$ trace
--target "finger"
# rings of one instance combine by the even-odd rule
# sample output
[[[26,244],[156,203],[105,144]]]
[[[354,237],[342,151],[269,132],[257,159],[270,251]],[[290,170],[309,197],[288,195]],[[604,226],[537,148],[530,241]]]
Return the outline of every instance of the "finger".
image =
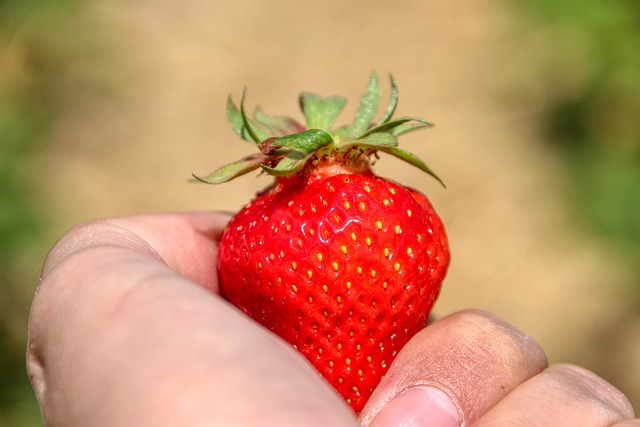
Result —
[[[107,426],[302,425],[355,425],[355,419],[347,406],[317,374],[306,360],[287,344],[252,321],[213,293],[168,266],[175,263],[186,276],[197,277],[210,284],[216,281],[202,276],[212,268],[202,266],[190,268],[184,264],[190,259],[207,258],[216,251],[210,233],[221,222],[217,216],[189,214],[131,218],[105,221],[80,227],[63,238],[53,251],[44,270],[42,281],[30,312],[27,362],[29,373],[48,426]],[[196,240],[178,245],[176,238]],[[204,256],[193,251],[205,250]]]
[[[156,215],[144,215],[116,218],[111,218],[79,225],[64,235],[51,251],[45,262],[42,275],[45,275],[59,263],[69,258],[77,252],[84,251],[94,247],[111,246],[127,248],[156,257],[175,271],[189,279],[217,292],[215,259],[217,248],[217,241],[230,216],[229,214],[214,212],[194,212]]]
[[[527,381],[518,387],[495,406],[476,423],[473,427],[504,426],[550,427],[564,425],[572,425],[584,427],[607,427],[618,421],[623,421],[616,426],[633,425],[629,420],[635,416],[632,406],[624,394],[590,371],[573,365],[555,365]]]
[[[543,351],[535,341],[495,316],[481,311],[464,311],[444,318],[427,327],[412,339],[399,354],[382,381],[363,410],[361,421],[363,425],[379,427],[397,425],[459,426],[464,422],[470,425],[520,384],[543,370],[547,365],[547,359]]]

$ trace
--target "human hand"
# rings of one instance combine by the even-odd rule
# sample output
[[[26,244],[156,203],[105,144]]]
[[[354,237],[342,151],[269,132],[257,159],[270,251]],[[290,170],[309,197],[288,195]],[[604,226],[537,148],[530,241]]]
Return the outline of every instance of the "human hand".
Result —
[[[626,396],[592,373],[573,365],[548,366],[544,352],[533,340],[489,313],[469,310],[451,315],[425,328],[402,350],[358,419],[336,393],[295,350],[219,297],[216,276],[216,242],[228,217],[218,213],[184,213],[108,219],[79,226],[67,233],[48,255],[31,311],[27,360],[28,371],[48,426],[298,426],[420,426],[500,425],[555,426],[640,426],[640,420],[622,422],[635,416]]]

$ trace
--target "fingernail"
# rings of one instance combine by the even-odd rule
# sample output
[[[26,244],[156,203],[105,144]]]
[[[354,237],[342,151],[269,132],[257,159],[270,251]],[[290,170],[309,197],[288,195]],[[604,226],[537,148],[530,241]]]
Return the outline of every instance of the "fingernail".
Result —
[[[421,386],[412,388],[402,393],[386,404],[372,422],[371,427],[393,427],[406,426],[419,427],[423,426],[434,427],[461,427],[461,417],[458,408],[447,394],[438,388]]]

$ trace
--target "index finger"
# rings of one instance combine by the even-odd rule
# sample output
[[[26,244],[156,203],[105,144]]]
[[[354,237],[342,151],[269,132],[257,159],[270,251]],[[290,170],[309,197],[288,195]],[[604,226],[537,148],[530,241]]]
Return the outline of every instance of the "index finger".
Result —
[[[119,218],[110,218],[78,225],[64,235],[51,251],[45,261],[41,277],[45,278],[57,265],[67,260],[79,251],[83,251],[102,246],[115,246],[142,252],[155,257],[183,276],[217,293],[216,267],[214,262],[216,255],[218,240],[230,216],[226,214],[214,212],[192,212],[151,215],[142,215]]]
[[[48,426],[79,426],[244,425],[354,425],[355,419],[337,394],[318,376],[306,359],[284,342],[209,290],[216,290],[216,239],[226,222],[226,215],[202,213],[151,215],[103,220],[79,226],[65,235],[52,251],[45,264],[42,281],[30,311],[27,363],[29,374]]]

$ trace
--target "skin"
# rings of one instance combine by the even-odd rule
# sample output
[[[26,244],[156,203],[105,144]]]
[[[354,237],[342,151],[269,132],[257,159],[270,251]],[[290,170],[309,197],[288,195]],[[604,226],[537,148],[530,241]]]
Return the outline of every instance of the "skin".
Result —
[[[334,391],[294,349],[235,309],[218,295],[215,266],[217,241],[229,215],[218,213],[181,213],[108,219],[74,227],[55,245],[45,262],[41,279],[30,313],[27,369],[48,426],[204,426],[223,425],[246,426],[418,426],[422,425],[443,426],[554,426],[563,425],[632,427],[640,425],[627,398],[619,390],[585,369],[571,365],[548,366],[544,351],[531,338],[490,313],[470,309],[450,315],[422,330],[400,353],[358,419]]]

